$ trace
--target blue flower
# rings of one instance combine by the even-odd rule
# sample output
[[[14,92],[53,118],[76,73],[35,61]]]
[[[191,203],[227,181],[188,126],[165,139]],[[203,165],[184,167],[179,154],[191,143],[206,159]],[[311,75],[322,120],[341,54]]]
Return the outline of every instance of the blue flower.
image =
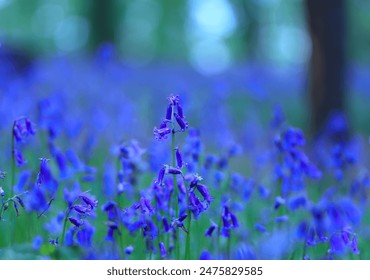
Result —
[[[114,221],[118,218],[119,212],[119,210],[117,205],[114,201],[110,201],[108,202],[102,206],[102,210],[107,213],[108,219],[108,220],[113,221]]]
[[[355,235],[352,239],[351,243],[350,247],[351,245],[352,253],[355,254],[360,254],[360,252],[358,248],[357,239],[357,238]]]
[[[16,149],[15,148],[13,152],[14,154],[15,160],[18,167],[24,166],[27,162],[28,161],[24,159],[23,155],[20,150]]]
[[[85,223],[83,222],[85,221],[81,220],[71,217],[69,217],[69,221],[74,225],[77,227],[79,227]]]
[[[255,229],[259,231],[264,233],[265,231],[266,233],[266,227],[258,223],[257,222],[254,226]]]
[[[199,260],[212,260],[213,258],[211,254],[207,251],[202,251],[200,255]]]
[[[93,226],[87,222],[85,222],[83,227],[82,228],[78,230],[76,238],[79,245],[85,247],[91,247],[92,243],[92,238],[95,232],[95,230]]]
[[[289,207],[291,210],[295,210],[301,207],[305,207],[307,203],[307,200],[305,196],[301,195],[294,197],[289,200]]]
[[[222,218],[223,226],[221,230],[221,235],[222,235],[228,238],[230,237],[230,230],[235,228],[239,227],[238,219],[237,218],[235,214],[230,211],[229,207],[225,205],[223,208]]]
[[[39,251],[43,243],[43,239],[42,236],[38,235],[34,237],[32,245],[33,250],[38,251]]]
[[[135,248],[131,245],[130,245],[126,247],[125,250],[125,254],[127,255],[131,255],[133,253],[134,249]]]
[[[140,204],[142,212],[142,213],[146,213],[151,214],[154,212],[154,208],[152,206],[150,202],[147,198],[143,197],[141,197],[140,200]]]
[[[167,251],[163,242],[159,242],[160,253],[162,258],[165,258],[167,255]]]
[[[42,184],[46,186],[46,187],[50,192],[51,193],[55,193],[57,189],[58,185],[58,183],[53,177],[51,173],[51,171],[48,165],[48,162],[49,160],[45,158],[40,158],[41,163],[40,164],[40,169],[37,178],[36,183],[38,186],[42,185]]]
[[[154,127],[153,132],[154,135],[157,140],[167,139],[168,138],[168,134],[169,134],[173,131],[169,128],[165,127],[160,128]]]
[[[212,224],[205,232],[204,236],[207,237],[212,237],[212,235],[216,228],[217,229],[218,227],[213,221]]]
[[[92,198],[91,198],[86,194],[81,194],[80,197],[85,203],[93,209],[98,206],[98,201]]]
[[[106,223],[108,229],[107,234],[105,238],[105,240],[114,242],[115,241],[114,237],[114,233],[117,232],[118,232],[119,236],[121,234],[119,230],[118,224],[114,222],[110,221]]]

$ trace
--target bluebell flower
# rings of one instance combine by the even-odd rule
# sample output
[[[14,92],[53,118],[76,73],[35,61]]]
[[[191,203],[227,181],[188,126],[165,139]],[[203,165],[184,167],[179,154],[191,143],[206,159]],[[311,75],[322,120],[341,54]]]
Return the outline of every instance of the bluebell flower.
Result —
[[[77,183],[79,182],[75,182],[72,186],[72,188],[71,189],[65,188],[63,190],[63,198],[66,203],[67,203],[69,208],[72,207],[73,204],[77,199],[81,193],[81,189],[79,184]]]
[[[169,104],[167,108],[166,115],[166,120],[171,121],[172,117],[172,104]]]
[[[223,226],[220,233],[224,236],[228,238],[230,237],[230,230],[235,228],[239,227],[238,219],[237,219],[236,215],[231,212],[228,206],[225,205],[223,208],[222,218]]]
[[[89,215],[90,211],[91,213],[92,208],[90,207],[89,207],[82,205],[74,205],[72,208],[73,210],[82,215]]]
[[[17,201],[16,203],[13,199],[13,204],[15,212],[16,212],[16,216],[19,216],[19,211]]]
[[[157,238],[158,234],[158,229],[155,223],[150,219],[145,219],[143,223],[142,224],[143,236],[149,238],[149,240],[153,240],[153,239]]]
[[[134,249],[135,248],[131,245],[130,245],[126,247],[125,250],[125,254],[127,255],[131,255],[133,253]]]
[[[158,128],[154,126],[153,133],[154,135],[157,140],[167,139],[169,134],[173,132],[174,134],[176,131],[168,127],[167,126],[168,123],[172,123],[174,126],[173,122],[175,119],[180,129],[180,131],[186,131],[184,130],[188,127],[188,123],[185,120],[180,102],[180,100],[178,96],[171,96],[168,98],[169,104],[169,106],[167,107],[165,119],[163,120]]]
[[[287,215],[282,215],[284,216],[280,216],[275,218],[275,222],[280,223],[286,222],[290,219],[289,218]]]
[[[183,161],[182,156],[178,147],[176,149],[176,158],[177,166],[178,168],[182,168],[183,164]]]
[[[1,186],[0,189],[0,196],[2,197],[2,201],[4,202],[5,192]]]
[[[68,218],[71,223],[77,227],[79,227],[84,224],[84,221],[82,220],[77,219],[73,217],[70,217]]]
[[[43,243],[43,239],[42,236],[38,235],[34,237],[32,245],[33,250],[38,251],[39,251]]]
[[[159,242],[160,253],[162,258],[165,258],[167,255],[167,251],[163,242]]]
[[[350,247],[351,245],[352,253],[355,254],[360,254],[360,252],[358,248],[357,239],[357,238],[355,235],[352,239],[351,243]]]
[[[54,246],[59,246],[59,238],[58,237],[55,239],[49,239],[49,243]]]
[[[202,196],[205,201],[207,201],[207,203],[210,203],[213,199],[213,198],[210,194],[207,187],[205,185],[201,184],[197,184],[197,189]]]
[[[154,127],[153,132],[154,135],[157,140],[160,140],[167,139],[169,134],[173,131],[172,130],[171,128],[163,127],[165,128],[160,128]]]
[[[87,247],[91,247],[92,243],[92,238],[95,232],[95,230],[93,226],[87,222],[84,222],[84,226],[78,230],[76,237],[77,242],[80,246]]]
[[[207,251],[202,251],[199,257],[199,260],[212,260],[213,258],[211,254]]]
[[[212,237],[213,232],[218,228],[217,223],[216,225],[213,221],[211,225],[207,230],[206,229],[204,236],[207,237]]]
[[[345,248],[345,246],[344,241],[340,235],[334,234],[330,239],[330,247],[329,254],[342,254]]]
[[[36,132],[34,124],[27,118],[23,117],[20,118],[14,121],[13,128],[13,136],[16,141],[16,142],[21,143],[19,142],[24,142],[27,137],[31,135],[35,135]]]
[[[78,228],[76,227],[72,227],[66,232],[65,239],[65,245],[68,246],[73,246],[74,244],[74,237],[76,233],[78,230]]]
[[[166,217],[163,217],[162,219],[163,229],[164,227],[164,232],[169,232],[170,230],[170,226]]]
[[[65,178],[68,177],[69,173],[67,163],[67,161],[63,153],[60,149],[56,148],[55,147],[54,155],[57,165],[59,169],[60,175],[61,178]]]
[[[40,164],[40,169],[37,178],[36,183],[38,186],[42,185],[42,184],[46,186],[46,187],[51,193],[55,193],[55,190],[56,192],[58,186],[58,182],[54,179],[51,173],[51,171],[48,165],[48,161],[50,160],[44,158],[40,158],[41,163]]]
[[[292,148],[294,148],[298,146],[303,146],[305,143],[305,139],[302,131],[298,128],[294,128],[290,127],[284,132],[283,137],[282,148],[285,150],[292,150]]]
[[[158,175],[156,182],[156,185],[157,183],[160,187],[161,186],[163,185],[163,181],[166,170],[166,168],[164,167],[162,167],[159,172]]]
[[[203,180],[203,178],[198,174],[189,174],[185,176],[185,180],[190,181],[189,187],[191,191],[193,189],[198,185],[199,182]]]
[[[105,238],[105,240],[114,242],[115,241],[114,237],[114,233],[116,232],[120,235],[121,234],[119,230],[118,224],[114,222],[110,221],[106,223],[108,229],[107,234]]]
[[[62,232],[64,217],[65,219],[65,213],[64,211],[60,211],[56,216],[51,219],[44,225],[44,229],[52,236],[58,236]]]
[[[206,209],[204,206],[200,201],[196,195],[192,192],[190,192],[189,195],[189,209],[193,212],[194,216],[198,217],[200,213],[206,210]]]
[[[171,228],[175,229],[176,230],[178,228],[182,229],[183,231],[187,233],[186,227],[185,229],[183,222],[184,222],[184,221],[188,216],[187,214],[183,214],[178,218],[176,218],[172,220],[171,224]]]
[[[176,109],[178,114],[180,118],[184,119],[185,117],[183,113],[183,109],[181,104],[179,101],[176,105]]]
[[[18,177],[18,181],[14,189],[15,192],[18,193],[24,192],[25,188],[25,187],[31,176],[31,172],[28,170],[23,170],[19,173]]]
[[[296,234],[299,239],[306,239],[308,233],[309,227],[309,226],[306,221],[303,221],[299,223],[296,230]]]
[[[154,208],[152,206],[150,202],[147,198],[143,197],[141,197],[140,200],[140,204],[142,212],[142,213],[146,213],[151,214],[154,212]]]
[[[294,197],[289,199],[289,207],[291,210],[295,210],[301,207],[305,207],[307,203],[307,198],[305,196],[301,195]]]
[[[176,113],[174,113],[174,116],[181,130],[181,131],[185,131],[188,127],[188,122],[187,122]]]
[[[263,224],[256,223],[254,226],[255,229],[259,231],[264,233],[265,232],[267,231],[265,226],[261,225]]]
[[[261,184],[258,188],[260,197],[263,199],[265,199],[269,197],[270,195],[270,190],[264,186],[262,185]]]
[[[40,158],[41,163],[40,164],[40,170],[37,179],[37,184],[40,185],[44,182],[50,181],[52,176],[51,177],[51,172],[47,164],[49,160],[45,158]]]
[[[107,213],[108,220],[113,221],[114,221],[118,218],[119,214],[119,210],[117,204],[113,201],[108,201],[107,203],[102,206],[102,210]]]
[[[47,207],[48,203],[47,198],[45,194],[39,187],[34,187],[29,193],[26,200],[26,208],[31,211],[41,212],[45,210]]]
[[[358,249],[357,242],[357,238],[355,233],[349,228],[343,228],[342,230],[334,232],[330,238],[330,249],[328,250],[328,254],[332,256],[335,255],[340,255],[345,253],[348,249],[354,254],[359,254],[360,252]]]
[[[167,165],[165,165],[166,170],[166,174],[179,175],[181,174],[182,176],[182,172],[181,169]]]
[[[18,167],[24,166],[27,162],[28,161],[24,159],[23,155],[20,150],[16,149],[15,148],[13,152],[14,154],[15,160]]]
[[[285,204],[285,199],[279,196],[275,198],[275,200],[274,209],[278,209],[280,206]]]
[[[88,205],[93,209],[98,206],[98,201],[90,197],[86,194],[80,194],[81,199]]]
[[[16,200],[22,208],[25,208],[25,205],[23,201],[20,196],[16,196],[15,198]]]
[[[168,97],[167,100],[169,101],[170,105],[175,106],[180,102],[180,99],[178,95],[174,96],[176,95],[172,95]]]

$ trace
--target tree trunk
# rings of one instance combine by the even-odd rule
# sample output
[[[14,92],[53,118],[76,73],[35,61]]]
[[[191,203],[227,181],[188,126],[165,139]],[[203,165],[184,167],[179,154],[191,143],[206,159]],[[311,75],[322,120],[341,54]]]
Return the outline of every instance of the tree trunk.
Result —
[[[345,109],[345,100],[344,96],[345,88],[345,35],[346,31],[345,20],[345,0],[306,0],[307,16],[312,42],[312,53],[310,69],[310,87],[309,91],[310,99],[311,126],[314,134],[318,134],[324,127],[331,114],[335,112],[343,112]]]
[[[115,43],[116,21],[116,17],[117,11],[115,10],[116,6],[116,0],[95,0],[90,2],[90,28],[91,26],[90,35],[90,48],[94,51],[103,43]]]

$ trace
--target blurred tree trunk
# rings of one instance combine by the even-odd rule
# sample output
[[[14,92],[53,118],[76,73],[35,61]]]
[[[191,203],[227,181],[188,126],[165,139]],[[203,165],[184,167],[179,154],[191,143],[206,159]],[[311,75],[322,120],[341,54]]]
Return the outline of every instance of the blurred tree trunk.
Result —
[[[106,42],[115,43],[115,33],[117,14],[117,5],[116,0],[95,0],[90,2],[90,13],[89,17],[90,19],[90,47],[94,52],[102,43]]]
[[[345,88],[345,39],[346,37],[345,0],[306,0],[307,17],[312,41],[312,53],[310,69],[310,99],[311,126],[315,134],[319,133],[323,128],[331,113],[345,110],[345,98],[344,94]]]
[[[240,48],[236,51],[240,53],[242,59],[249,60],[255,59],[258,55],[258,35],[259,23],[258,19],[260,15],[259,5],[254,1],[236,0],[231,2],[234,6],[234,10],[236,13],[238,21],[238,30],[234,36],[237,36],[241,43]]]

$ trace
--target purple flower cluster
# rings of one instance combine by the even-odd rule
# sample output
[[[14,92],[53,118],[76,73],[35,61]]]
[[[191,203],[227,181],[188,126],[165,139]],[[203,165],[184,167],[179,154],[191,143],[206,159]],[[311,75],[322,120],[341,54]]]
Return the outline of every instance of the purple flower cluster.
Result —
[[[65,242],[66,246],[71,246],[75,244],[76,241],[78,245],[85,247],[91,247],[93,235],[94,235],[95,231],[94,227],[86,219],[95,215],[94,211],[98,205],[98,201],[93,198],[85,193],[82,193],[77,196],[71,204],[67,201],[68,207],[64,218],[64,222],[61,242]],[[65,229],[67,221],[68,220],[72,226],[66,233]]]
[[[35,126],[27,117],[15,120],[12,132],[13,148],[13,163],[23,168],[8,171],[17,181],[9,183],[5,172],[0,171],[0,221],[17,239],[21,228],[27,226],[31,229],[22,245],[31,247],[36,256],[48,254],[47,258],[62,258],[69,256],[87,259],[195,259],[285,259],[290,258],[313,259],[334,259],[366,256],[366,226],[362,222],[367,210],[370,177],[366,165],[366,155],[360,156],[364,143],[344,136],[346,128],[340,120],[331,125],[332,131],[314,147],[299,128],[289,127],[281,107],[276,107],[269,129],[264,130],[256,124],[246,124],[246,136],[238,143],[233,140],[239,138],[230,131],[226,132],[227,120],[220,116],[220,126],[225,135],[218,139],[204,129],[190,128],[178,95],[168,97],[164,120],[153,130],[154,138],[147,151],[135,140],[120,141],[121,131],[115,130],[119,135],[100,136],[109,123],[107,118],[91,116],[94,128],[72,115],[64,114],[69,99],[50,97],[39,102],[37,128],[41,140],[28,143],[32,148],[26,157],[29,162],[26,166],[21,147],[35,132]],[[97,63],[109,71],[111,55],[102,53]],[[4,223],[14,223],[14,219],[27,211],[27,219],[20,218],[13,228]],[[213,146],[207,147],[203,142],[207,137],[213,140]],[[12,242],[11,238],[6,237],[0,244]],[[66,204],[65,212],[60,210],[61,204]],[[270,141],[276,133],[275,141]],[[37,166],[37,158],[42,155]],[[96,198],[90,195],[89,188]],[[181,145],[182,137],[186,142]],[[36,153],[43,146],[42,152]],[[130,129],[128,125],[121,128]]]
[[[12,150],[13,156],[18,167],[25,165],[28,162],[24,158],[20,148],[21,144],[24,143],[29,136],[35,135],[36,131],[35,126],[29,119],[25,117],[21,117],[14,121],[13,126],[13,135],[12,146],[13,144]]]
[[[153,130],[154,135],[157,140],[167,139],[168,135],[171,133],[175,133],[179,131],[184,132],[188,127],[188,123],[185,118],[179,96],[171,96],[168,98],[169,104],[166,111],[166,116],[162,121],[158,128],[156,126]],[[176,131],[175,121],[180,129]],[[171,124],[171,127],[168,125]]]

